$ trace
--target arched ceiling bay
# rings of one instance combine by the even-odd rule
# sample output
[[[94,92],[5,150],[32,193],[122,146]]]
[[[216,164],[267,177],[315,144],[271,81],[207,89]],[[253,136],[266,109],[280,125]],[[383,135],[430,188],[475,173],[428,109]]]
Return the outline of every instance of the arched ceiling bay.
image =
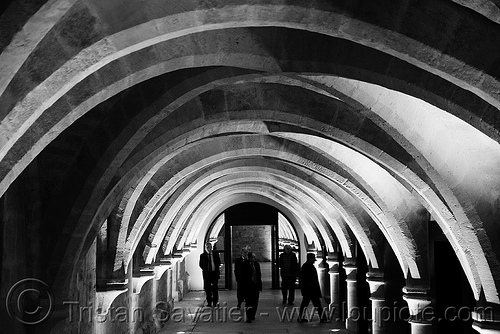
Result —
[[[250,4],[238,0],[211,4],[195,1],[130,1],[124,9],[120,1],[47,1],[31,17],[23,16],[25,29],[7,28],[0,43],[0,196],[30,164],[36,164],[42,177],[48,243],[57,247],[45,250],[59,279],[64,281],[91,244],[100,225],[109,218],[121,227],[116,259],[125,259],[140,246],[146,261],[152,261],[159,250],[140,243],[163,244],[167,254],[192,243],[221,211],[232,203],[254,199],[278,206],[299,227],[331,247],[333,238],[337,238],[348,256],[355,239],[360,243],[370,264],[376,267],[381,261],[380,249],[387,243],[393,250],[405,275],[418,279],[426,276],[426,241],[422,226],[428,212],[435,218],[455,250],[477,298],[483,292],[488,301],[497,302],[500,272],[499,182],[500,34],[497,8],[491,1],[347,2],[342,4],[319,0],[302,5],[279,0],[258,0]]]

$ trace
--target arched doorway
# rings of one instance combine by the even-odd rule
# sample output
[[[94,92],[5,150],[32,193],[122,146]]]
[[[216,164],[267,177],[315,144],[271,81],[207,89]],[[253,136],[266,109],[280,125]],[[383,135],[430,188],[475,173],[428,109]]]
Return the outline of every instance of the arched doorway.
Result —
[[[291,245],[298,256],[300,251],[298,234],[286,216],[272,206],[266,204],[254,202],[247,202],[238,204],[228,208],[215,219],[208,231],[206,241],[210,241],[215,244],[215,249],[219,252],[222,260],[221,277],[219,281],[219,289],[232,289],[236,287],[233,269],[234,260],[239,256],[242,247],[249,246],[256,255],[262,269],[263,289],[272,289],[279,288],[280,283],[278,261],[279,254],[283,251],[283,247],[287,244]]]

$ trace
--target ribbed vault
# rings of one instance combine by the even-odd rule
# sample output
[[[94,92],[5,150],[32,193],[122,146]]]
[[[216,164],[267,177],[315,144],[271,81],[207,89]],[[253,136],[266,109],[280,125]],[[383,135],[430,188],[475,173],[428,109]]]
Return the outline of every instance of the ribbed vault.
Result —
[[[117,230],[111,272],[139,257],[144,266],[200,245],[211,224],[227,207],[254,200],[280,209],[300,235],[332,252],[338,244],[346,258],[353,258],[359,244],[371,270],[383,270],[387,248],[394,253],[404,278],[424,285],[430,278],[427,221],[435,220],[453,248],[477,299],[500,304],[500,175],[500,36],[498,7],[492,1],[391,1],[334,3],[321,0],[297,4],[279,0],[213,2],[130,1],[124,10],[120,1],[51,1],[33,9],[34,14],[22,17],[24,29],[6,28],[0,43],[0,195],[8,195],[13,183],[28,171],[39,175],[44,245],[42,251],[48,283],[73,288],[78,269],[104,222]],[[0,19],[2,27],[13,12],[11,8]]]

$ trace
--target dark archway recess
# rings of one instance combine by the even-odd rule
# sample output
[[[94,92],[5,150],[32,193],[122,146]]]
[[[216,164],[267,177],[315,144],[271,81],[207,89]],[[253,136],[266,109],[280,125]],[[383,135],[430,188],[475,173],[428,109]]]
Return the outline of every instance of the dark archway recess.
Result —
[[[433,280],[433,286],[435,290],[436,302],[436,307],[437,333],[449,333],[470,334],[474,333],[472,326],[472,314],[475,304],[473,294],[464,272],[451,245],[446,239],[443,233],[438,226],[431,224],[430,232],[433,263],[435,270],[435,274]]]
[[[269,257],[270,262],[271,288],[277,288],[279,285],[279,280],[278,271],[276,267],[278,246],[278,210],[272,206],[262,203],[248,202],[235,205],[225,210],[225,236],[231,236],[231,228],[241,226],[270,226],[270,248]],[[233,270],[232,265],[234,257],[238,255],[231,252],[226,251],[224,255],[227,266],[226,273],[226,288],[233,289],[232,280]],[[225,237],[225,250],[233,250],[232,237]],[[262,246],[249,243],[254,251],[257,246]],[[240,245],[239,249],[246,245]]]
[[[56,0],[4,0],[0,5],[0,289],[0,296],[7,297],[16,284],[31,276],[49,285],[56,305],[51,318],[39,326],[25,324],[10,316],[9,307],[20,311],[19,298],[3,298],[0,309],[3,333],[162,333],[153,301],[167,301],[170,309],[190,291],[202,291],[203,283],[199,259],[204,240],[212,242],[223,259],[220,289],[235,289],[232,265],[242,246],[249,244],[265,266],[267,295],[278,295],[279,271],[277,258],[285,245],[293,245],[302,265],[307,251],[316,254],[323,294],[337,309],[347,331],[379,333],[381,323],[369,320],[384,307],[385,333],[500,333],[500,39],[500,0],[314,1],[265,0],[191,1],[155,0],[104,1]],[[144,321],[68,321],[68,300],[102,314],[123,308],[144,310]],[[345,319],[347,304],[366,311],[361,320]],[[437,319],[428,322],[414,311],[429,306]]]

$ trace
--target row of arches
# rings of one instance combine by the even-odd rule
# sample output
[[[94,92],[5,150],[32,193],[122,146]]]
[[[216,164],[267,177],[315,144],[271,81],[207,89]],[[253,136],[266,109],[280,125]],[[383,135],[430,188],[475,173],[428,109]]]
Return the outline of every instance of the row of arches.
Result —
[[[369,273],[386,269],[386,252],[391,249],[409,290],[428,291],[434,274],[428,222],[435,222],[456,256],[478,305],[500,305],[498,290],[500,273],[498,177],[500,154],[498,127],[498,11],[492,2],[432,1],[332,3],[320,0],[301,5],[279,0],[246,2],[236,0],[226,4],[188,2],[184,3],[131,1],[124,10],[118,1],[53,1],[34,4],[15,0],[1,17],[0,64],[0,190],[3,231],[14,228],[17,246],[5,247],[5,260],[28,240],[21,226],[38,231],[37,271],[62,301],[69,297],[96,298],[80,292],[94,280],[82,278],[82,266],[97,252],[99,290],[125,280],[133,270],[146,270],[166,259],[179,259],[199,247],[211,222],[233,204],[255,201],[272,205],[288,216],[296,228],[332,253],[338,241],[346,260],[362,252]],[[16,279],[14,274],[2,279],[4,296]],[[18,16],[20,24],[11,26],[1,22]],[[23,193],[35,204],[23,203]]]

